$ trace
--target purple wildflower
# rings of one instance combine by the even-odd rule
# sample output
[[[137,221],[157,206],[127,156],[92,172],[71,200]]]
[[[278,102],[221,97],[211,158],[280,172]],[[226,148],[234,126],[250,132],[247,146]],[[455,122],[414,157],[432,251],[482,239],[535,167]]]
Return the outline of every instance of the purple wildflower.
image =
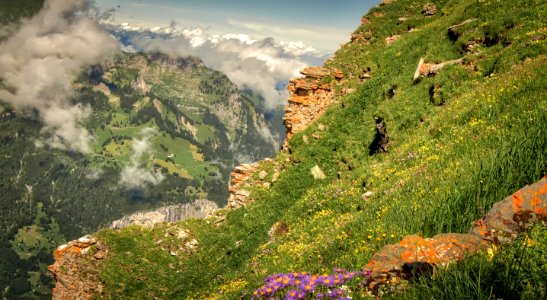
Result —
[[[301,291],[302,291],[306,293],[313,293],[314,290],[315,292],[315,285],[313,285],[309,282],[302,282],[299,287]]]
[[[297,297],[298,291],[294,290],[289,290],[286,295],[286,300],[294,300],[298,299]]]
[[[337,298],[342,296],[345,295],[345,291],[344,291],[340,289],[335,289],[331,291],[330,290],[327,294],[327,297],[332,298]]]
[[[323,285],[328,286],[332,286],[334,283],[334,278],[333,280],[332,276],[325,276],[327,277],[323,277]]]

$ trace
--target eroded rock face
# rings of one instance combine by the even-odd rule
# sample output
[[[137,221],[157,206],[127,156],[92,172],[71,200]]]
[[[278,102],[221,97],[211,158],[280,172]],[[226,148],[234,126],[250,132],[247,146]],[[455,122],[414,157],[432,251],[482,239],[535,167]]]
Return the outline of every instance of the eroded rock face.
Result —
[[[231,179],[229,189],[230,195],[226,207],[232,209],[244,206],[251,201],[249,197],[251,193],[251,189],[254,187],[260,186],[264,188],[269,188],[272,183],[276,181],[281,171],[281,167],[278,162],[271,159],[265,159],[261,161],[249,164],[243,164],[235,168],[232,172],[230,176]],[[267,164],[273,164],[273,172],[271,176],[262,167]]]
[[[414,235],[404,237],[402,241],[397,244],[386,246],[376,253],[363,269],[371,273],[367,284],[374,293],[381,284],[396,285],[400,280],[412,277],[417,270],[432,270],[435,266],[444,265],[458,261],[467,256],[489,248],[493,245],[497,245],[514,241],[518,236],[538,220],[547,220],[547,177],[543,177],[539,182],[525,187],[503,200],[495,204],[492,208],[483,218],[476,222],[475,226],[466,234],[457,234],[453,233],[437,235],[431,238],[424,238]]]
[[[252,176],[256,171],[260,163],[256,162],[249,164],[243,164],[235,168],[232,172],[230,176],[230,184],[229,188],[230,196],[227,203],[226,208],[235,208],[240,207],[245,205],[250,194],[249,190],[245,189],[245,185]]]
[[[163,222],[175,222],[193,218],[203,218],[207,216],[217,209],[219,208],[214,202],[202,199],[191,203],[186,204],[174,205],[160,208],[155,210],[149,211],[138,212],[124,217],[111,223],[110,228],[113,229],[118,229],[126,227],[130,225],[138,225],[147,227],[151,227],[155,224]]]
[[[287,129],[287,135],[282,149],[288,149],[288,140],[296,133],[304,130],[314,121],[318,119],[323,114],[327,107],[336,101],[335,94],[333,88],[333,83],[341,80],[344,76],[343,72],[336,70],[330,70],[323,67],[310,67],[302,70],[301,73],[304,77],[290,80],[288,88],[290,96],[288,105],[285,109],[284,122]]]
[[[103,259],[107,257],[108,251],[107,247],[95,238],[86,236],[59,247],[54,253],[54,264],[49,266],[48,269],[53,275],[57,284],[53,290],[53,299],[58,300],[89,299],[93,297],[100,297],[103,291],[103,286],[99,278],[99,267]]]
[[[309,125],[320,117],[324,112],[326,108],[336,101],[333,84],[343,79],[344,75],[341,71],[316,66],[303,69],[300,73],[305,77],[291,80],[288,88],[290,96],[288,105],[285,109],[284,122],[287,131],[287,135],[283,147],[284,151],[288,149],[288,140],[296,133],[305,130]],[[237,208],[246,205],[249,201],[250,191],[252,187],[260,186],[267,188],[276,180],[280,173],[281,169],[277,162],[269,159],[258,162],[241,165],[232,170],[229,190],[230,194],[226,208]],[[265,180],[268,174],[263,170],[258,175],[258,180],[253,180],[252,178],[263,163],[274,163],[274,168],[273,177],[269,180]]]
[[[425,16],[432,16],[436,14],[437,10],[435,4],[431,3],[425,3],[422,9],[422,14]]]

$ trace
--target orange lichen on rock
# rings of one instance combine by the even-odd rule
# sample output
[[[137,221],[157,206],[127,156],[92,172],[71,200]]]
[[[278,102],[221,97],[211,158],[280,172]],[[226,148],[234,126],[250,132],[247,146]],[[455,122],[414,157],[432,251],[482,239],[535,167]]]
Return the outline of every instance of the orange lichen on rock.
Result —
[[[55,261],[53,265],[48,266],[48,271],[53,274],[56,282],[56,286],[53,290],[53,299],[59,300],[68,299],[89,299],[101,295],[103,290],[103,286],[99,278],[99,263],[106,257],[108,250],[102,243],[95,238],[86,236],[59,247],[55,250],[53,255]]]
[[[338,70],[332,70],[322,67],[311,67],[303,69],[300,73],[305,77],[290,80],[288,88],[290,96],[288,105],[285,109],[285,113],[283,119],[287,130],[287,134],[283,148],[288,149],[288,140],[296,133],[304,130],[314,121],[322,115],[328,106],[335,102],[335,94],[333,88],[333,82],[339,81],[344,77],[344,73]],[[329,75],[332,79],[328,80]]]
[[[508,243],[512,241],[539,219],[544,221],[547,217],[547,176],[539,181],[516,192],[512,195],[494,205],[490,211],[481,219],[477,221],[475,225],[468,234],[440,234],[430,238],[424,238],[414,235],[404,237],[400,243],[386,246],[376,253],[364,268],[372,274],[367,282],[368,288],[375,292],[381,284],[396,284],[400,280],[412,276],[413,268],[434,267],[440,265],[446,265],[457,261],[469,255],[488,249],[493,244]]]
[[[493,205],[492,209],[481,219],[486,229],[486,234],[481,235],[483,238],[491,240],[497,243],[507,243],[511,241],[521,232],[528,227],[533,222],[539,219],[545,220],[547,217],[547,176],[539,181],[516,192],[512,195]],[[470,231],[479,235],[485,231],[480,228],[474,228]]]

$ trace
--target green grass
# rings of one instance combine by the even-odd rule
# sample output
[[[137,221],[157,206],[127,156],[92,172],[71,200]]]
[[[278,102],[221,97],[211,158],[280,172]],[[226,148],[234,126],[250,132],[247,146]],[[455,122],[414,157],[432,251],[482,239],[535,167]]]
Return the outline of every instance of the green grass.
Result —
[[[121,96],[137,80],[143,79],[151,93],[140,95],[132,107],[121,108],[111,101],[108,108],[96,113],[90,122],[95,138],[93,146],[95,154],[93,164],[98,167],[108,164],[125,165],[131,161],[133,151],[132,144],[133,137],[138,137],[145,128],[156,128],[160,132],[151,139],[151,156],[170,173],[189,178],[215,179],[220,167],[203,160],[197,149],[202,148],[205,143],[218,138],[221,133],[211,124],[204,124],[203,112],[211,109],[211,105],[227,97],[229,93],[235,91],[236,86],[220,73],[200,67],[182,71],[175,68],[167,67],[152,63],[145,55],[128,55],[119,57],[117,66],[107,70],[104,76],[110,83],[117,87],[111,91],[110,100]],[[201,82],[206,82],[213,88],[209,91],[200,91]],[[148,119],[143,122],[136,122],[142,109]],[[231,137],[235,136],[234,128],[227,128],[226,134]],[[166,135],[171,129],[185,134],[174,137],[173,133]],[[134,68],[144,64],[148,65],[146,69]],[[159,114],[160,120],[154,119],[154,114]],[[173,159],[168,159],[168,154],[174,154]]]
[[[187,171],[192,177],[196,177],[200,175],[205,176],[209,176],[208,173],[212,171],[218,171],[218,168],[209,162],[205,161],[196,154],[197,149],[186,140],[179,138],[164,137],[160,135],[155,137],[153,140],[154,145],[153,150],[159,159],[166,160],[168,154],[172,154],[176,155],[172,159],[174,163],[179,165]],[[167,154],[160,145],[166,146],[168,150]]]
[[[150,139],[151,147],[151,154],[154,159],[161,160],[160,165],[168,167],[170,173],[176,173],[183,177],[195,178],[199,176],[206,178],[210,177],[209,172],[218,172],[218,167],[213,165],[209,162],[204,161],[197,153],[197,147],[185,139],[178,137],[171,137],[160,131]],[[154,119],[144,124],[136,125],[131,123],[131,113],[127,113],[120,110],[113,112],[101,112],[105,117],[111,114],[113,119],[103,128],[99,128],[95,130],[95,138],[94,149],[96,153],[105,153],[111,155],[115,159],[117,163],[123,165],[128,163],[132,160],[133,151],[132,142],[133,138],[140,136],[142,131],[148,128],[159,129]],[[173,160],[173,164],[166,163],[169,154],[174,154]],[[212,133],[207,132],[203,132],[201,137],[206,139],[212,136]],[[199,129],[198,133],[209,128],[203,125],[197,129]],[[104,160],[104,157],[96,156],[96,160]],[[115,140],[114,137],[121,137],[121,140]]]
[[[157,248],[149,240],[160,237],[158,232],[144,229],[137,235],[133,229],[116,233],[105,231],[99,234],[112,248],[112,254],[101,272],[106,284],[106,297],[115,298],[117,294],[135,298],[143,297],[231,299],[250,294],[268,274],[296,271],[319,273],[329,272],[334,267],[358,270],[367,263],[375,251],[412,233],[428,237],[445,232],[464,232],[494,204],[525,185],[537,181],[546,173],[547,157],[547,100],[546,41],[533,38],[543,32],[544,25],[537,21],[547,16],[547,5],[539,1],[506,1],[494,4],[489,1],[426,1],[436,3],[439,12],[432,18],[423,18],[420,13],[424,1],[400,1],[375,8],[367,15],[372,22],[359,28],[358,32],[373,31],[373,37],[368,46],[358,42],[345,44],[329,65],[343,70],[347,78],[340,88],[352,88],[357,90],[329,109],[323,117],[304,132],[294,135],[290,142],[291,154],[282,153],[275,158],[285,169],[270,189],[254,188],[252,196],[254,202],[246,207],[226,212],[226,221],[219,227],[213,226],[212,220],[190,221],[180,225],[189,229],[199,242],[198,251],[189,256],[178,257],[167,264],[167,254],[158,250],[159,259],[150,261],[152,271],[172,263],[179,273],[159,275],[145,285],[137,280],[139,276],[150,277],[153,272],[144,267],[130,274],[117,271],[118,266],[132,266]],[[412,77],[421,56],[431,63],[464,57],[465,64],[445,67],[438,75],[412,83]],[[375,133],[374,117],[380,117],[385,121],[390,139],[387,153],[370,155],[369,148]],[[448,37],[447,28],[470,18],[477,18],[476,25],[470,25],[456,41]],[[290,230],[274,241],[269,241],[267,233],[276,222],[284,222]],[[489,44],[483,43],[475,53],[465,53],[461,48],[471,39],[489,37]],[[474,264],[462,266],[455,276],[472,285]],[[328,177],[324,180],[313,180],[309,170],[318,164]],[[371,68],[372,79],[358,84],[359,75],[367,67]],[[474,295],[488,295],[492,287],[486,284],[473,289]],[[384,38],[402,33],[401,40],[385,46]],[[431,87],[438,87],[442,101],[430,98]],[[305,143],[302,136],[315,134],[320,136]],[[361,195],[368,191],[375,193],[366,202]],[[397,24],[400,16],[409,17],[408,23]],[[485,258],[477,257],[479,264],[486,264]],[[130,243],[139,244],[137,248],[125,247]],[[320,131],[317,124],[323,124],[326,130]],[[409,26],[419,30],[407,33]],[[382,17],[373,17],[374,12],[382,13]],[[151,236],[143,241],[140,235]],[[509,278],[500,280],[507,285]],[[543,286],[534,278],[534,284]]]

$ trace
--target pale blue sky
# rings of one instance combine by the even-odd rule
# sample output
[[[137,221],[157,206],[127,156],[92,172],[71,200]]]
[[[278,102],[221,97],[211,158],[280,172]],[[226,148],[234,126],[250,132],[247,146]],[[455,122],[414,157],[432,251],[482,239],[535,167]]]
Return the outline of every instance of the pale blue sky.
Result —
[[[242,33],[250,35],[256,38],[273,37],[278,41],[302,41],[318,49],[331,51],[337,49],[341,43],[348,41],[351,33],[359,26],[361,16],[380,0],[330,0],[296,1],[283,0],[271,1],[247,0],[202,0],[196,1],[178,0],[94,0],[100,8],[121,7],[116,14],[116,22],[121,24],[125,22],[149,26],[166,26],[173,20],[185,27],[203,27],[213,34]]]

